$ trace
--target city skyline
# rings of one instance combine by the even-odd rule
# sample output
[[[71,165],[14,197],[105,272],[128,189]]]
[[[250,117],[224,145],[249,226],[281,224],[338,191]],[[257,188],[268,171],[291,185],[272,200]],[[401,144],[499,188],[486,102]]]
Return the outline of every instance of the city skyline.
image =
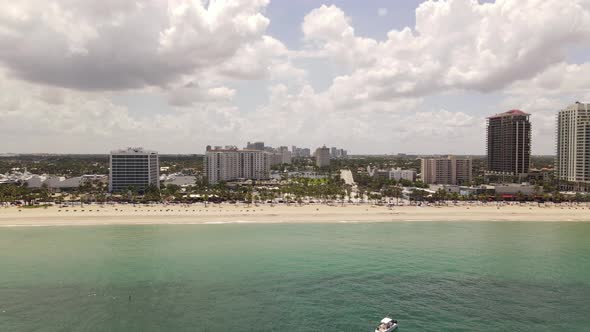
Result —
[[[479,1],[464,0],[395,2],[379,0],[359,2],[355,0],[310,1],[258,0],[171,2],[67,1],[58,0],[50,2],[20,1],[0,5],[0,69],[0,119],[0,153],[103,153],[115,146],[146,146],[164,153],[202,153],[204,145],[240,145],[247,141],[264,141],[276,146],[344,146],[354,154],[422,153],[485,155],[485,117],[517,108],[531,114],[533,155],[555,155],[556,114],[571,103],[590,101],[590,47],[584,42],[590,38],[590,3],[585,0],[515,0]]]

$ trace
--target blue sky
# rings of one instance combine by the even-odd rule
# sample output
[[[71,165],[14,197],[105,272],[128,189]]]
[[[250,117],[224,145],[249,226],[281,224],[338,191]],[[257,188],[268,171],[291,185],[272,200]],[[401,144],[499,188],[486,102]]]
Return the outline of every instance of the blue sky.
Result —
[[[305,16],[312,10],[323,4],[337,6],[349,14],[359,35],[374,38],[378,40],[385,40],[387,32],[393,29],[401,29],[407,26],[413,27],[415,23],[415,10],[422,1],[418,0],[381,0],[357,1],[351,0],[329,1],[297,0],[293,1],[285,0],[272,1],[267,8],[267,13],[272,20],[268,31],[270,35],[278,38],[292,48],[298,48],[302,46],[302,39],[301,24]],[[387,16],[378,17],[378,11],[381,7],[387,9]]]

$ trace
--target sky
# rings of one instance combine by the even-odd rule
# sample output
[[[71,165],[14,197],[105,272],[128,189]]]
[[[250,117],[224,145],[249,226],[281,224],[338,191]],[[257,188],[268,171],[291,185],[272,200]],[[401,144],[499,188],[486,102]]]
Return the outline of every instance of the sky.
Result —
[[[531,114],[533,154],[554,154],[555,113],[576,101],[590,102],[590,0],[446,0],[432,1],[410,0],[128,0],[22,0],[0,2],[0,153],[106,153],[114,149],[137,145],[164,153],[203,153],[207,145],[235,145],[243,148],[247,141],[262,141],[271,146],[291,145],[313,148],[324,145],[348,149],[350,154],[485,154],[485,117],[517,108]]]

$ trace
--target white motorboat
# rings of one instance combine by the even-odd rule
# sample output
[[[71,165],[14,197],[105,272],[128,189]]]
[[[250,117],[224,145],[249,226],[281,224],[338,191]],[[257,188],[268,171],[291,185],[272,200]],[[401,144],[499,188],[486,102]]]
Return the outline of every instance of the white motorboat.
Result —
[[[375,330],[375,332],[389,332],[394,331],[398,326],[398,321],[388,317],[384,317],[386,318],[383,318],[378,326]]]

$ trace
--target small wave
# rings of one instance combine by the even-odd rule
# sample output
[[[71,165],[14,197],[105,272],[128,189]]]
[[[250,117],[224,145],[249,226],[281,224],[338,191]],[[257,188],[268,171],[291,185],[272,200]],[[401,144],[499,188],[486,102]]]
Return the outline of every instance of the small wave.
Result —
[[[216,225],[217,224],[238,224],[253,223],[257,223],[254,221],[250,221],[238,220],[236,221],[215,221],[203,222],[202,224]]]

